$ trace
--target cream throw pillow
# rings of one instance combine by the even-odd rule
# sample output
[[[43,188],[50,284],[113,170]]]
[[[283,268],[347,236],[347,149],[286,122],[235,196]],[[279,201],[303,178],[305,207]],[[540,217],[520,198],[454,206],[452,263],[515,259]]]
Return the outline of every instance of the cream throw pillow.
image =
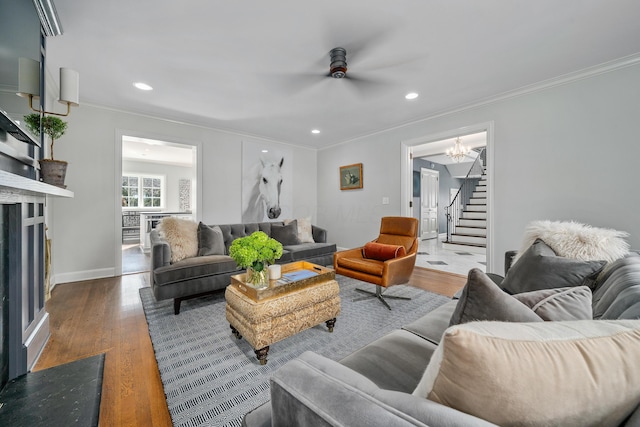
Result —
[[[287,225],[292,222],[297,220],[297,225],[298,239],[299,243],[314,243],[312,232],[312,226],[310,217],[305,217],[307,218],[289,219],[284,220],[284,225]]]
[[[619,426],[640,402],[640,320],[583,320],[579,321],[530,323],[490,322],[476,322],[459,325],[447,329],[422,378],[413,394],[429,399],[502,426]]]
[[[198,223],[193,221],[174,217],[167,217],[162,219],[158,227],[160,235],[168,242],[171,249],[171,262],[174,263],[183,259],[197,256],[198,252],[198,236],[197,238]]]

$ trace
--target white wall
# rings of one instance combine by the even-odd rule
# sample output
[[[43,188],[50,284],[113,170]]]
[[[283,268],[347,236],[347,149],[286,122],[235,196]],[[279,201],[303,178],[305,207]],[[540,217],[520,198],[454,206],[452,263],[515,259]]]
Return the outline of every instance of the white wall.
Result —
[[[380,216],[400,214],[400,170],[402,141],[433,135],[480,123],[494,122],[493,149],[493,229],[489,230],[493,237],[488,271],[502,273],[504,250],[518,249],[525,224],[536,219],[575,220],[596,226],[628,231],[632,248],[640,248],[640,224],[637,220],[640,199],[635,172],[640,164],[640,142],[638,138],[638,113],[640,109],[640,65],[634,65],[552,87],[426,120],[322,150],[318,154],[318,221],[327,227],[333,240],[341,247],[358,246],[378,235]],[[339,165],[364,162],[364,186],[363,190],[340,192],[337,179]],[[390,195],[390,206],[381,206],[381,195]]]
[[[50,199],[53,213],[50,224],[50,236],[53,240],[53,272],[57,283],[101,277],[113,276],[117,249],[121,243],[116,230],[116,178],[116,142],[117,133],[124,131],[137,135],[147,133],[154,138],[171,141],[198,142],[202,144],[203,204],[198,208],[199,220],[211,224],[238,223],[241,217],[241,162],[242,140],[279,145],[278,143],[247,136],[200,127],[187,125],[85,105],[73,109],[68,119],[69,125],[67,133],[56,144],[56,156],[69,162],[66,184],[75,194],[74,199]],[[316,223],[316,151],[295,147],[287,146],[294,154],[293,216],[311,216]]]

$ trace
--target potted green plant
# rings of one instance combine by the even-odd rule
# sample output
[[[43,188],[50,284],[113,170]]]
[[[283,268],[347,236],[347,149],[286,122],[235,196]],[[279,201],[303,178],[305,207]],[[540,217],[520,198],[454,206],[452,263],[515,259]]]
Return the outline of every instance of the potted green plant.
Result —
[[[251,284],[256,287],[263,287],[268,285],[268,264],[272,264],[282,256],[282,244],[261,231],[257,231],[245,237],[235,239],[232,243],[229,249],[229,255],[232,257],[239,267],[246,268],[247,272],[245,282]]]
[[[50,184],[65,188],[64,182],[68,163],[65,161],[55,160],[53,150],[55,141],[63,135],[66,131],[68,123],[57,117],[53,116],[45,116],[35,113],[24,116],[24,118],[27,129],[35,135],[39,137],[42,132],[51,138],[50,147],[50,159],[43,159],[39,161],[41,177],[44,182]]]

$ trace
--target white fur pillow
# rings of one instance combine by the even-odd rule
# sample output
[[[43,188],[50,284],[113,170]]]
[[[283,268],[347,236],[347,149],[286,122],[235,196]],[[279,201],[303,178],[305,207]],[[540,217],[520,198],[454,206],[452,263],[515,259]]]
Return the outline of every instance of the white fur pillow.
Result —
[[[198,256],[198,240],[197,235],[198,223],[189,220],[172,217],[167,217],[162,219],[158,227],[160,235],[168,242],[171,249],[171,262],[173,263],[186,258]]]
[[[542,220],[529,223],[525,230],[523,242],[515,261],[522,254],[539,238],[545,242],[559,256],[585,261],[603,260],[610,262],[628,255],[629,245],[624,239],[630,235],[626,232],[610,229],[598,228],[572,221],[568,222]]]

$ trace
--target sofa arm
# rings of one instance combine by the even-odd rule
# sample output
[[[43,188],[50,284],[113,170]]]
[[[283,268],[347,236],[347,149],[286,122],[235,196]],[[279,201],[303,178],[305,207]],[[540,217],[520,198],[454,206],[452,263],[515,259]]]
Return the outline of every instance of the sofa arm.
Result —
[[[312,234],[313,238],[316,243],[326,243],[327,241],[327,233],[325,229],[312,225]]]
[[[431,427],[494,426],[493,424],[437,403],[405,393],[380,389],[372,381],[343,365],[311,352],[305,352],[299,357],[289,362],[279,369],[271,378],[271,422],[273,427],[300,425],[329,426],[427,426]]]
[[[154,229],[150,234],[151,253],[150,266],[150,271],[153,273],[154,270],[160,267],[170,265],[171,261],[171,251],[170,246],[167,241],[160,236],[158,231]]]

